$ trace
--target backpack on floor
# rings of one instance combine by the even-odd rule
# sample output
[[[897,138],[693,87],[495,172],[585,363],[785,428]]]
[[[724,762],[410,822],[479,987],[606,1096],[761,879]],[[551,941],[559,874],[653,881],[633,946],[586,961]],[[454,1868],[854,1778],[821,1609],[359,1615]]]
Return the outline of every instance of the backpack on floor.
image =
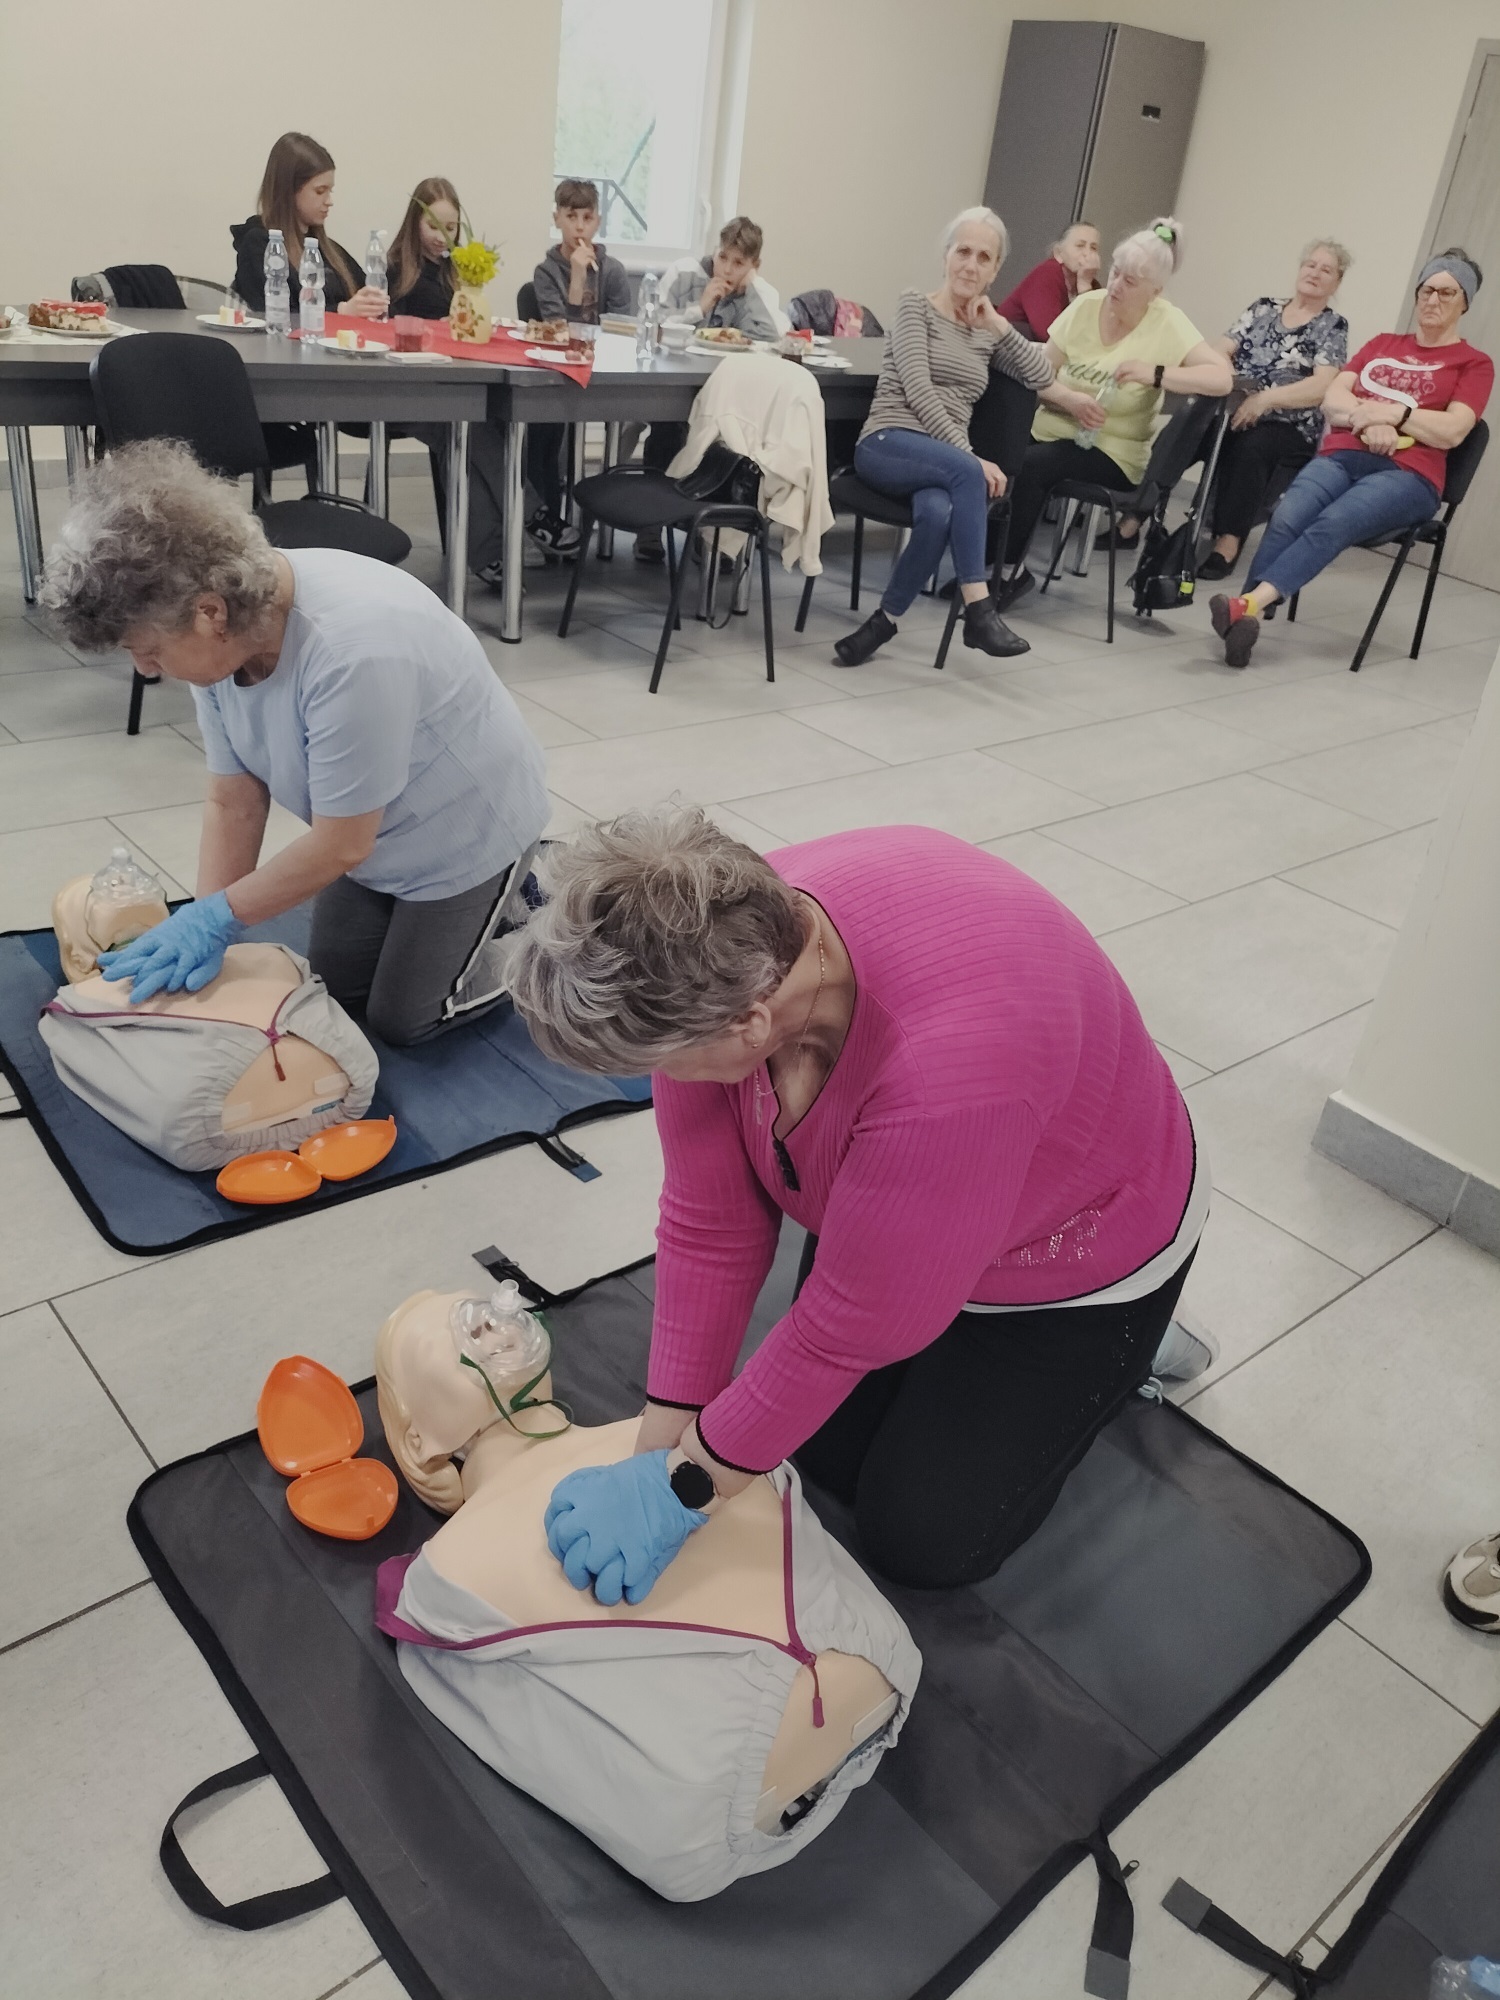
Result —
[[[1140,557],[1129,580],[1136,614],[1185,608],[1191,604],[1195,595],[1198,521],[1193,513],[1172,532],[1154,514],[1143,526]]]
[[[299,955],[277,944],[243,944],[229,947],[221,974],[198,993],[161,993],[133,1008],[126,987],[97,975],[63,987],[44,1010],[39,1026],[61,1081],[100,1114],[158,1156],[187,1171],[215,1170],[247,1152],[294,1146],[331,1125],[364,1115],[379,1077],[374,1048]]]

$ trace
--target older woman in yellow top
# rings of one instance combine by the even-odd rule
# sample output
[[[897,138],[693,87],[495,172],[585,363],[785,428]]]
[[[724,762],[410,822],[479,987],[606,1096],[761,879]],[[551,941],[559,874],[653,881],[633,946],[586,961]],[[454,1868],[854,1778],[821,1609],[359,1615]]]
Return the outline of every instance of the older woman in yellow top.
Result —
[[[1134,490],[1144,474],[1164,393],[1228,395],[1233,381],[1230,363],[1162,293],[1181,259],[1182,231],[1174,218],[1161,218],[1116,245],[1106,288],[1079,296],[1053,323],[1046,343],[1056,379],[1040,393],[1032,440],[1011,495],[1011,524],[1005,557],[1013,572],[994,592],[1002,611],[1031,589],[1035,580],[1021,563],[1049,493],[1062,480],[1082,478],[1126,493]]]

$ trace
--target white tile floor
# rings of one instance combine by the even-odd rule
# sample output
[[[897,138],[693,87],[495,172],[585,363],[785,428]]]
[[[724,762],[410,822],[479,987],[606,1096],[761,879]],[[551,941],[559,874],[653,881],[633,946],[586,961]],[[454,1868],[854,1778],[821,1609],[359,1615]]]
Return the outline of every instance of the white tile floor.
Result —
[[[1180,1871],[1275,1943],[1317,1954],[1353,1912],[1361,1879],[1498,1701],[1500,1650],[1457,1629],[1439,1607],[1435,1576],[1455,1545],[1499,1519],[1493,1458],[1500,1413],[1500,1266],[1313,1154],[1308,1142],[1324,1097],[1343,1080],[1500,635],[1500,595],[1443,584],[1422,660],[1405,659],[1418,580],[1403,580],[1363,674],[1344,671],[1382,565],[1353,555],[1308,591],[1298,625],[1270,625],[1248,674],[1224,669],[1200,609],[1102,643],[1101,581],[1068,579],[1016,618],[1034,651],[1003,665],[955,647],[943,676],[932,673],[939,612],[923,601],[879,660],[853,674],[833,664],[845,563],[836,544],[805,635],[792,634],[793,584],[777,578],[779,680],[766,686],[756,617],[718,635],[689,624],[656,699],[645,693],[663,580],[635,570],[627,544],[584,592],[573,638],[552,636],[560,573],[528,572],[527,641],[499,643],[496,599],[477,585],[471,620],[547,749],[557,828],[677,789],[756,846],[902,817],[946,827],[1008,856],[1071,903],[1121,966],[1188,1094],[1220,1191],[1188,1296],[1224,1342],[1223,1362],[1192,1398],[1196,1414],[1349,1522],[1371,1545],[1376,1575],[1363,1596],[1264,1696],[1125,1824],[1118,1851],[1138,1861],[1136,1989],[1142,2000],[1249,2000],[1259,1982],[1163,1916],[1158,1898]],[[0,1475],[12,1558],[0,1648],[0,1997],[395,1996],[399,1987],[346,1905],[251,1939],[210,1929],[177,1906],[154,1859],[164,1815],[194,1781],[245,1753],[244,1738],[206,1669],[144,1577],[121,1520],[127,1495],[149,1467],[245,1427],[268,1361],[295,1345],[363,1374],[377,1320],[406,1290],[467,1281],[474,1248],[525,1239],[539,1276],[569,1283],[580,1253],[611,1265],[647,1246],[658,1159],[645,1118],[594,1135],[605,1177],[585,1190],[533,1154],[510,1155],[243,1240],[151,1262],[121,1257],[96,1237],[22,1123],[0,1125],[0,1362],[7,1382]],[[191,882],[202,765],[184,696],[153,690],[142,737],[126,741],[124,668],[78,663],[27,618],[10,552],[0,563],[0,927],[45,924],[52,889],[123,835],[177,886]],[[1093,1890],[1076,1873],[963,1989],[973,2000],[1069,2000],[1078,1992]],[[265,1786],[199,1821],[190,1844],[225,1894],[245,1894],[308,1871],[311,1856]],[[411,566],[435,580],[437,559],[426,481],[396,479],[395,508],[419,539]]]

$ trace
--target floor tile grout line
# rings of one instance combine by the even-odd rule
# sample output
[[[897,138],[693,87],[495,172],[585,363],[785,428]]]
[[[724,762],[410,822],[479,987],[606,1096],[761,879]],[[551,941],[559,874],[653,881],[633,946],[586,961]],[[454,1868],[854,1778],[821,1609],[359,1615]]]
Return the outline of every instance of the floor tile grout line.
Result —
[[[316,1996],[314,2000],[333,2000],[334,1996],[347,1991],[359,1979],[382,1963],[382,1956],[378,1955],[359,1967],[345,1978]]]
[[[142,1590],[155,1588],[153,1581],[148,1575],[125,1587],[19,1638],[0,1645],[0,1658],[33,1643],[95,1612]]]
[[[49,1308],[68,1341],[72,1345],[146,1458],[153,1471],[160,1470],[160,1463],[150,1450],[111,1389],[54,1304],[49,1300]]]
[[[1376,1641],[1370,1635],[1351,1623],[1346,1613],[1337,1621],[1378,1655],[1410,1678],[1450,1709],[1478,1734],[1489,1718],[1475,1718],[1450,1697],[1427,1681],[1410,1666]]]

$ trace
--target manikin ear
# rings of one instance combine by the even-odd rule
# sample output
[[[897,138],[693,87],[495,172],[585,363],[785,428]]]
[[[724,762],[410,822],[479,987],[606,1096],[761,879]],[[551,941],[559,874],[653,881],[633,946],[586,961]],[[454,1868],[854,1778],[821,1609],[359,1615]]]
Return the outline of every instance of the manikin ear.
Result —
[[[407,1412],[386,1383],[377,1384],[378,1405],[387,1441],[400,1472],[423,1501],[446,1516],[457,1511],[464,1499],[460,1474],[450,1452],[430,1450]]]

